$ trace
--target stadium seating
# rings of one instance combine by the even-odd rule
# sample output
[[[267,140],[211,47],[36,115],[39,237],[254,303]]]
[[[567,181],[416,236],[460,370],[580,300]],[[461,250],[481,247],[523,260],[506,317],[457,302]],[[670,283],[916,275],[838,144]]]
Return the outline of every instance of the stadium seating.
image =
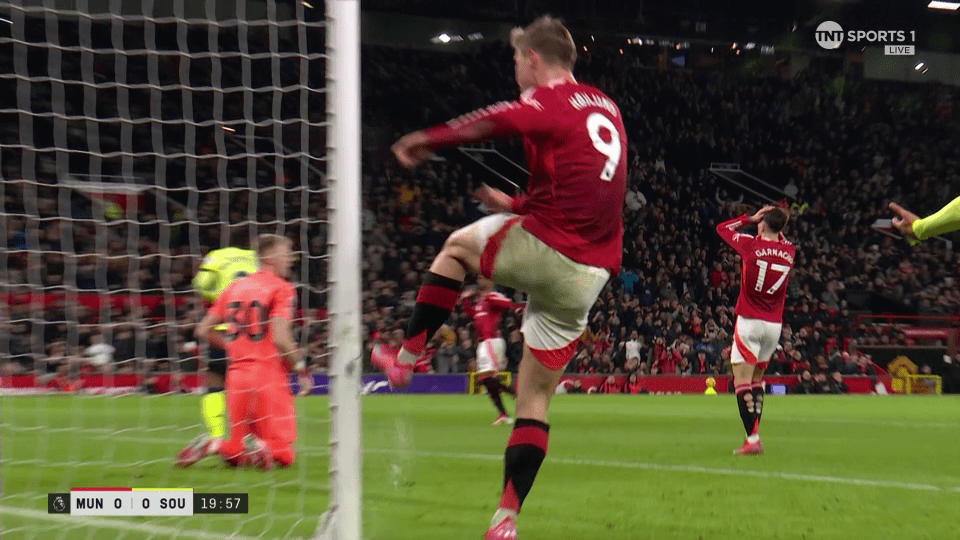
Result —
[[[724,373],[724,349],[729,347],[739,275],[738,261],[714,234],[714,224],[757,204],[708,172],[710,162],[732,162],[782,188],[791,183],[797,194],[786,236],[798,245],[796,270],[789,285],[785,340],[816,371],[820,354],[829,366],[849,344],[906,343],[896,328],[882,336],[855,326],[850,301],[856,295],[891,295],[895,304],[913,313],[954,313],[960,304],[954,281],[955,266],[940,242],[928,242],[921,251],[869,228],[874,219],[888,217],[885,202],[895,199],[920,214],[933,210],[960,187],[957,115],[941,106],[944,98],[938,87],[862,80],[814,63],[791,80],[652,69],[641,53],[596,49],[579,60],[577,76],[607,92],[621,107],[630,141],[629,194],[625,211],[624,268],[597,303],[572,372],[609,373],[626,368],[622,345],[635,329],[643,339],[640,365],[627,367],[647,373],[672,364],[667,355],[695,357],[697,348],[708,347],[708,364],[693,367],[693,373]],[[366,46],[363,53],[364,193],[364,318],[367,346],[388,336],[407,319],[420,278],[448,233],[482,215],[469,196],[483,178],[453,153],[412,173],[400,169],[384,150],[397,135],[517,94],[507,47],[488,44],[474,53],[439,53]],[[57,177],[41,166],[37,175],[38,216],[32,215],[22,183],[6,188],[4,203],[12,293],[27,293],[27,252],[43,250],[43,292],[64,291],[64,265],[77,262],[77,287],[94,295],[134,288],[148,295],[170,285],[177,290],[176,320],[161,306],[115,301],[111,321],[131,325],[122,336],[124,351],[146,351],[146,357],[115,358],[115,362],[171,362],[162,369],[193,369],[196,350],[191,333],[201,311],[188,283],[204,252],[220,245],[219,194],[205,194],[197,206],[200,245],[190,244],[186,234],[174,236],[170,251],[159,248],[155,210],[144,204],[139,213],[142,273],[132,277],[111,266],[104,290],[86,256],[96,254],[96,230],[111,217],[95,214],[89,199],[71,194],[73,252],[60,245],[59,231],[42,234],[36,246],[25,232],[31,219],[56,216],[58,209]],[[101,334],[103,309],[81,309],[80,340],[70,351],[54,345],[67,339],[64,309],[54,301],[39,321],[23,306],[12,305],[8,324],[11,360],[3,372],[55,371],[65,357],[81,357],[92,336]],[[469,322],[458,310],[450,320],[452,331],[437,338],[457,340],[455,371],[466,371],[473,355]],[[299,214],[299,194],[289,194],[280,213],[272,196],[260,198],[259,215],[268,219]],[[322,369],[324,326],[309,327],[314,369]],[[197,182],[200,189],[217,186],[216,167],[199,166]],[[231,195],[231,219],[244,219],[248,200],[240,191]],[[312,245],[297,247],[319,253],[325,245],[323,226],[308,230]],[[15,159],[3,159],[2,176],[11,180],[23,177]],[[179,116],[181,97],[163,95],[164,115]],[[33,110],[50,110],[50,92],[33,92]],[[258,167],[258,186],[268,190],[280,176]],[[15,83],[0,81],[0,98],[15,103]],[[82,130],[69,134],[71,147],[88,148],[87,133]],[[245,160],[236,160],[228,167],[227,178],[247,175]],[[128,226],[110,228],[114,243],[126,246]],[[47,355],[38,358],[34,329],[40,324]],[[116,133],[102,128],[100,149],[111,149]],[[181,329],[173,347],[163,337],[168,323]],[[509,315],[504,318],[504,336],[513,334],[520,321]],[[7,144],[20,135],[8,122],[0,137]],[[240,84],[234,69],[225,65],[224,85]],[[213,145],[212,130],[199,130],[198,145]],[[168,180],[171,197],[178,197],[176,170]],[[77,57],[64,55],[64,70],[77,69]],[[517,142],[504,142],[503,153],[518,156]],[[292,164],[283,182],[302,182]],[[168,277],[160,278],[163,258],[172,258]],[[0,54],[0,69],[11,71],[11,59]],[[47,137],[51,126],[38,126],[35,138]],[[311,273],[315,285],[323,283],[322,268]],[[508,347],[509,360],[516,364],[519,347]],[[152,161],[134,165],[136,171],[152,170]],[[136,330],[142,321],[152,322],[152,331]],[[103,174],[120,173],[106,160]],[[130,74],[144,57],[131,57]],[[305,310],[324,305],[317,296]],[[283,72],[295,72],[293,59]]]

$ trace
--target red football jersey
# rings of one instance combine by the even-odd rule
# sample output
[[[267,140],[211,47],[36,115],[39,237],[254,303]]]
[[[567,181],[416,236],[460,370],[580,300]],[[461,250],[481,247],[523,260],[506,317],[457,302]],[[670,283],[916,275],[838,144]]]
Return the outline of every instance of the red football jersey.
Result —
[[[621,263],[623,227],[622,213],[626,182],[627,140],[620,112],[613,101],[596,88],[578,83],[559,80],[523,92],[518,101],[493,105],[427,130],[431,148],[522,134],[527,162],[531,172],[526,195],[514,200],[513,212],[523,216],[522,226],[533,235],[555,250],[576,262],[617,272]]]
[[[506,296],[494,291],[486,294],[478,303],[474,304],[468,299],[464,299],[464,309],[467,315],[473,319],[475,331],[480,342],[490,339],[501,337],[499,331],[499,322],[502,312],[511,309],[519,309],[525,305],[511,302]]]
[[[745,215],[719,224],[716,229],[719,235],[741,256],[742,262],[739,297],[736,306],[737,316],[777,323],[782,323],[788,278],[793,266],[795,254],[795,247],[780,234],[778,240],[771,241],[738,232],[740,228],[749,223],[749,218]]]
[[[295,294],[293,286],[287,281],[269,271],[258,271],[231,284],[219,295],[211,310],[218,320],[226,323],[229,327],[226,333],[228,366],[232,369],[247,366],[280,367],[285,366],[274,343],[270,323],[271,318],[276,317],[291,320],[293,316]]]

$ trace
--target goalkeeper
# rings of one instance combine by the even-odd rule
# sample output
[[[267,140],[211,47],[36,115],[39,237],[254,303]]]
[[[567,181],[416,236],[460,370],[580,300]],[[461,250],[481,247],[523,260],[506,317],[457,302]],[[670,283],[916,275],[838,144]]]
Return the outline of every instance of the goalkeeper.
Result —
[[[960,197],[957,197],[934,214],[921,218],[903,208],[898,204],[893,202],[889,204],[890,209],[898,214],[892,220],[893,226],[897,229],[909,240],[914,242],[925,240],[931,237],[960,229]]]
[[[228,247],[208,252],[192,282],[194,288],[208,304],[213,304],[224,290],[232,283],[248,275],[255,273],[258,269],[256,255],[253,250],[234,247]],[[210,437],[219,439],[224,437],[227,433],[226,404],[224,393],[225,376],[227,367],[226,354],[224,350],[210,345],[207,366],[207,393],[201,401],[201,413]],[[221,324],[215,327],[216,332],[224,332],[228,329],[226,324]]]
[[[221,293],[195,331],[198,336],[225,349],[230,363],[226,380],[227,402],[231,424],[231,431],[229,440],[201,435],[177,454],[176,465],[187,468],[207,456],[218,455],[229,464],[236,466],[256,466],[269,471],[275,464],[285,467],[291,465],[295,457],[292,445],[296,438],[294,405],[289,383],[289,373],[302,361],[291,331],[295,297],[294,288],[287,279],[293,262],[292,243],[288,238],[276,235],[260,235],[257,241],[258,271],[233,283]],[[224,333],[212,329],[223,322],[228,324]]]

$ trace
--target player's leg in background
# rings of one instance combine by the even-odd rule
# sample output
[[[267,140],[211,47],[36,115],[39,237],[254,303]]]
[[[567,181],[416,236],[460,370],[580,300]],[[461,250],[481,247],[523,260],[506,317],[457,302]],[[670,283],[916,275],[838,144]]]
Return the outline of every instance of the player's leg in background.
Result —
[[[240,370],[234,369],[227,374],[225,391],[228,416],[230,423],[230,438],[219,445],[218,452],[227,463],[236,466],[246,465],[244,446],[243,441],[246,436],[251,433],[251,421],[254,410],[257,390],[259,381],[255,374],[248,370]]]
[[[495,376],[495,381],[499,390],[501,394],[510,394],[515,400],[516,396],[515,386],[514,388],[515,382],[516,374],[513,374],[514,380],[513,385],[507,385],[503,383],[499,376]]]
[[[510,423],[510,419],[503,403],[501,390],[502,384],[498,381],[496,372],[486,373],[482,383],[487,390],[489,397],[498,411],[499,416],[491,425],[497,425],[505,423]]]
[[[501,395],[504,387],[499,381],[498,374],[503,364],[502,360],[505,352],[505,342],[499,338],[485,340],[478,345],[476,354],[478,366],[478,378],[485,387],[489,397],[499,412],[499,416],[491,425],[498,425],[512,422],[504,406]]]
[[[377,368],[387,373],[392,385],[404,387],[409,384],[416,359],[420,356],[431,338],[450,315],[458,300],[463,281],[467,273],[477,273],[480,269],[481,254],[488,239],[504,226],[510,216],[505,214],[498,214],[483,218],[474,223],[455,232],[448,237],[441,251],[431,265],[418,292],[415,306],[405,331],[403,345],[395,357],[383,347],[375,347],[371,360]]]
[[[766,369],[767,363],[755,367],[752,379],[751,391],[754,403],[756,419],[756,434],[759,438],[759,428],[762,416],[764,406],[765,392],[763,380],[763,375]]]
[[[186,447],[179,452],[176,459],[176,465],[180,467],[187,467],[210,455],[219,454],[224,460],[233,465],[244,465],[243,437],[250,433],[248,418],[253,396],[249,389],[256,388],[257,380],[242,372],[229,374],[227,378],[225,397],[227,411],[231,423],[229,440],[204,434],[197,437]]]
[[[497,364],[497,372],[494,377],[494,379],[501,394],[506,393],[516,398],[516,391],[510,386],[503,384],[499,377],[499,373],[507,368],[506,349],[506,341],[501,338],[494,339],[493,348]]]
[[[293,444],[296,438],[296,417],[293,396],[291,392],[286,373],[279,371],[271,375],[271,381],[260,388],[254,415],[255,419],[252,426],[253,435],[263,443],[263,448],[268,454],[268,461],[282,467],[289,467],[295,459]]]
[[[756,420],[756,434],[759,438],[759,428],[762,416],[764,406],[765,390],[763,381],[763,377],[770,359],[774,353],[779,342],[782,330],[782,325],[768,322],[764,322],[760,324],[763,328],[760,351],[758,357],[758,362],[753,371],[751,388],[755,408]]]
[[[201,400],[201,410],[203,419],[209,434],[213,438],[222,438],[227,435],[226,399],[223,391],[225,383],[226,363],[225,351],[214,347],[210,347],[207,365],[206,382],[207,392]]]
[[[510,395],[516,398],[516,392],[514,386],[506,385],[498,378],[496,378],[501,390],[501,393],[505,393]]]
[[[738,318],[734,330],[734,342],[731,352],[731,361],[734,380],[734,391],[741,419],[745,430],[746,440],[742,447],[735,452],[739,454],[753,454],[762,453],[758,432],[758,419],[753,391],[753,385],[754,373],[757,368],[757,355],[760,351],[759,343],[755,338],[754,331],[757,321],[742,318]]]

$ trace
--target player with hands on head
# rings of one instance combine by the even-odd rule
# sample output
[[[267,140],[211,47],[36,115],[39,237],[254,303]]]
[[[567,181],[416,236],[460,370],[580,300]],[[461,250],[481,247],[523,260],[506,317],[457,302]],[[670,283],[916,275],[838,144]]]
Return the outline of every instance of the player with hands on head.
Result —
[[[781,235],[789,217],[784,209],[774,206],[765,206],[750,217],[744,215],[719,224],[716,229],[721,238],[740,255],[742,264],[739,296],[736,306],[737,319],[734,328],[734,342],[731,353],[736,399],[747,438],[735,455],[762,454],[763,448],[759,434],[759,425],[762,413],[764,397],[763,374],[780,340],[788,278],[794,263],[795,247]],[[752,236],[738,231],[749,223],[757,225],[757,236]]]
[[[461,296],[465,312],[473,321],[478,340],[476,355],[477,362],[476,381],[484,385],[492,402],[499,412],[499,416],[491,425],[512,424],[513,420],[508,416],[500,394],[505,393],[516,396],[514,390],[502,383],[497,374],[506,367],[506,341],[500,336],[499,323],[502,312],[509,310],[523,311],[524,304],[511,302],[506,296],[494,290],[494,284],[490,279],[479,276],[477,282],[477,290],[467,289]]]
[[[500,285],[528,293],[521,329],[525,340],[516,383],[516,421],[506,448],[502,498],[484,540],[511,540],[517,538],[516,519],[547,452],[548,435],[547,410],[555,389],[585,327],[589,311],[603,288],[621,264],[623,228],[622,212],[626,184],[627,142],[620,111],[613,101],[598,89],[578,83],[572,73],[577,51],[569,31],[556,19],[542,16],[526,27],[512,30],[514,72],[521,94],[517,101],[493,105],[431,128],[403,136],[392,148],[400,163],[409,168],[420,163],[436,149],[482,140],[522,136],[530,175],[525,196],[512,197],[485,185],[476,196],[495,212],[451,234],[423,280],[399,355],[384,347],[375,347],[371,358],[374,365],[386,373],[393,387],[406,387],[411,380],[414,362],[434,333],[449,316],[467,274],[479,274]]]
[[[235,282],[221,293],[196,330],[197,336],[227,351],[228,366],[226,380],[227,411],[231,423],[229,440],[201,435],[177,455],[176,465],[186,468],[207,456],[218,455],[230,465],[270,469],[275,465],[290,466],[295,458],[292,446],[296,436],[294,403],[289,381],[289,373],[302,366],[301,353],[293,338],[292,321],[294,313],[295,291],[288,278],[294,260],[290,238],[265,233],[257,238],[258,271]],[[214,331],[214,326],[226,323],[228,330],[222,333]]]

